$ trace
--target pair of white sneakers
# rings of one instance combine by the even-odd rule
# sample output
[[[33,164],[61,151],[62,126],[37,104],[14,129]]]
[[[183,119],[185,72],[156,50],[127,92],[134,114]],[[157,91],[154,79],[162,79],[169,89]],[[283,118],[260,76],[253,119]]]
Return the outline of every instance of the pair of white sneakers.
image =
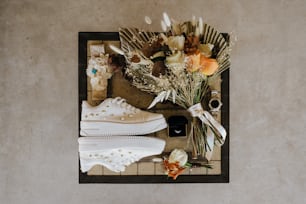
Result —
[[[82,102],[82,110],[80,126],[80,135],[85,136],[78,139],[79,147],[81,170],[83,172],[90,170],[93,166],[98,164],[106,167],[110,170],[116,172],[120,172],[125,170],[125,167],[139,160],[144,157],[161,154],[165,146],[165,141],[157,138],[144,136],[131,136],[134,135],[142,135],[152,133],[163,129],[167,127],[166,121],[162,114],[152,113],[138,109],[127,103],[125,99],[118,97],[114,98],[109,98],[105,100],[99,105],[94,107],[90,105],[85,101]]]

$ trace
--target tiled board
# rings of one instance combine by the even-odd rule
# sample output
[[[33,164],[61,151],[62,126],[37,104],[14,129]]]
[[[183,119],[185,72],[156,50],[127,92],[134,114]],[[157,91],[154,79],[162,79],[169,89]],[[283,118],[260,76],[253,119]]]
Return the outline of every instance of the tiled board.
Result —
[[[137,162],[139,163],[130,164],[132,165],[128,166],[124,172],[117,173],[109,170],[105,167],[103,167],[99,165],[94,166],[88,173],[89,176],[95,176],[99,175],[104,176],[113,176],[140,175],[166,175],[163,164],[162,163],[144,162]],[[193,169],[186,168],[182,175],[219,175],[221,172],[221,160],[217,161],[213,160],[214,161],[210,161],[211,166],[214,168],[210,169],[204,167],[200,167],[192,168]]]
[[[127,167],[125,171],[120,173],[113,172],[104,167],[98,165],[94,167],[84,175],[85,174],[80,174],[81,178],[80,182],[91,183],[89,177],[93,177],[98,180],[98,183],[105,181],[108,183],[112,183],[112,178],[119,177],[117,178],[129,176],[128,179],[122,179],[123,182],[133,183],[133,181],[142,183],[146,183],[146,179],[153,175],[155,180],[149,179],[149,182],[165,182],[165,171],[162,163],[154,163],[147,159],[144,159],[139,162],[133,164]],[[116,72],[109,82],[108,93],[105,93],[105,97],[113,97],[120,96],[127,99],[128,103],[142,109],[146,109],[154,98],[154,96],[143,92],[134,87],[124,78],[120,72]],[[181,182],[218,182],[229,181],[226,173],[228,170],[227,163],[223,163],[224,152],[228,151],[227,149],[221,152],[221,147],[215,147],[212,159],[209,163],[213,165],[213,169],[208,169],[204,167],[190,169],[186,169],[183,175],[187,176],[190,175],[195,175],[198,177],[192,177],[190,180],[186,177],[181,180]],[[166,129],[159,132],[147,136],[159,137],[165,139],[167,143],[165,151],[170,151],[175,147],[186,148],[186,143],[187,137],[176,139],[168,137],[168,131]],[[167,103],[159,104],[151,111],[163,113],[166,118],[167,118],[173,114],[180,114],[186,116],[190,121],[190,117],[188,112],[168,102]],[[108,54],[112,52],[107,45],[112,44],[120,47],[119,40],[112,41],[104,40],[86,40],[87,50],[89,45],[103,43]],[[92,90],[90,84],[87,79],[87,98],[90,104],[97,105],[103,100],[92,100]],[[221,94],[221,78],[216,83],[212,85],[213,89],[219,90],[218,95],[220,98]],[[218,121],[221,121],[221,113],[213,115]],[[86,57],[88,62],[90,55],[88,51]],[[114,179],[114,183],[122,180]],[[136,179],[139,175],[142,179]],[[91,33],[84,33],[88,36]],[[228,93],[226,92],[225,96],[228,97]],[[97,36],[97,32],[93,35]],[[187,127],[190,128],[190,123]],[[218,178],[213,176],[219,176]],[[155,177],[158,178],[156,181]]]

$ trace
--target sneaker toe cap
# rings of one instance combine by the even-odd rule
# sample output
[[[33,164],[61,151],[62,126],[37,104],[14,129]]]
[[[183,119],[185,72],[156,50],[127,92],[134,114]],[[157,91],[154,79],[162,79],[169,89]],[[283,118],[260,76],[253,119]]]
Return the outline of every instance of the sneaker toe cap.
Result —
[[[162,119],[164,118],[162,114],[155,113],[151,113],[145,112],[143,115],[144,121],[149,121]]]

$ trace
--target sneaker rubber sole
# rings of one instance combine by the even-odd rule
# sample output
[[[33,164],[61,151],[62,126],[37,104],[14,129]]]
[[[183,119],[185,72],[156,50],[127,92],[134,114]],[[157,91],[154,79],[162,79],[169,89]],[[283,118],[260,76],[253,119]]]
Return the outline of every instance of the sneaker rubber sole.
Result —
[[[97,165],[101,165],[112,171],[117,172],[121,172],[125,171],[126,167],[133,163],[138,161],[143,158],[149,156],[157,155],[161,154],[165,146],[165,141],[161,139],[151,137],[139,136],[105,136],[103,137],[82,137],[78,139],[79,147],[80,164],[82,172],[86,172],[90,170],[93,166]]]
[[[129,123],[121,123],[94,121],[81,121],[80,124],[81,128],[80,133],[81,136],[100,136],[121,135],[143,135],[148,134],[159,131],[166,128],[167,124],[164,118],[160,118],[160,119],[139,123],[127,124]]]

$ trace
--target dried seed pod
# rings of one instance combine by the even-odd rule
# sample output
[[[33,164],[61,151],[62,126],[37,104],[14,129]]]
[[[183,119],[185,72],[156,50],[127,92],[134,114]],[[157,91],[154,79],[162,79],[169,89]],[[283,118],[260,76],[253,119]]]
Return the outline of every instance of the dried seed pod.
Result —
[[[166,67],[164,63],[164,61],[156,61],[154,64],[152,71],[152,75],[156,77],[159,77],[161,73],[163,75],[164,75],[166,71],[167,68]]]
[[[129,60],[134,63],[139,63],[141,60],[139,56],[135,55],[133,55],[133,57]]]

